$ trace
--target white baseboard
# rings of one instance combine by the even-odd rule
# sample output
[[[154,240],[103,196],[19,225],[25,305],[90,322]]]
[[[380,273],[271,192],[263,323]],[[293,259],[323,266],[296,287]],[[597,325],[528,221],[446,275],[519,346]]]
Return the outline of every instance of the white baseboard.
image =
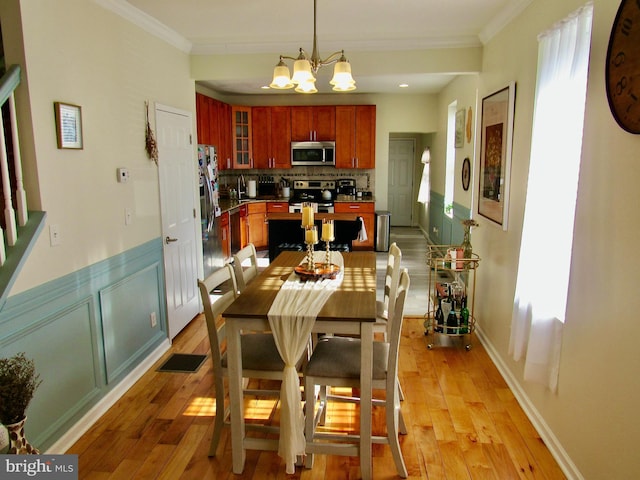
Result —
[[[475,331],[479,340],[489,355],[493,362],[513,393],[518,402],[549,450],[568,480],[584,480],[584,478],[544,419],[535,407],[521,386],[519,382],[507,367],[487,336],[484,335],[481,328],[477,327]]]
[[[43,453],[50,454],[64,454],[80,437],[86,433],[101,416],[105,413],[123,396],[125,392],[135,384],[171,346],[171,342],[167,339],[159,346],[93,407],[75,424],[52,445]]]

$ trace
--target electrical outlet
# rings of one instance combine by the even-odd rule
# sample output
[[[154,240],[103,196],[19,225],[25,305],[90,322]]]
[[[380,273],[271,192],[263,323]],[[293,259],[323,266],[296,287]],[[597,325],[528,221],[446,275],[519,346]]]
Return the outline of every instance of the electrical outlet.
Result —
[[[150,317],[150,323],[152,328],[156,327],[157,325],[157,321],[156,312],[151,312]]]
[[[56,246],[60,245],[62,241],[61,232],[59,225],[55,224],[49,226],[50,234],[50,245],[52,246]]]

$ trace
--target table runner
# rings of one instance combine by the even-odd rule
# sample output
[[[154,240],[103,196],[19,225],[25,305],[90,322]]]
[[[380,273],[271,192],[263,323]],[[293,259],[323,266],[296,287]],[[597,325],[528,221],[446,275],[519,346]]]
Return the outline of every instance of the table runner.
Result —
[[[341,266],[341,271],[335,279],[324,279],[316,281],[301,281],[299,276],[293,272],[284,283],[276,296],[268,313],[268,318],[278,350],[285,364],[281,393],[281,416],[278,454],[286,461],[286,474],[293,474],[295,470],[296,456],[305,454],[304,417],[301,401],[300,385],[296,364],[307,346],[316,317],[330,296],[342,284],[343,274],[343,256],[338,252],[331,252],[332,263]],[[326,252],[314,252],[314,261],[323,262],[326,257]]]

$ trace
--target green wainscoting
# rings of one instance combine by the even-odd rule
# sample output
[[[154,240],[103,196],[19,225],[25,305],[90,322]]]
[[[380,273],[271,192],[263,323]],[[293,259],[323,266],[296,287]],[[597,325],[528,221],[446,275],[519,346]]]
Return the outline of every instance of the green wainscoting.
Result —
[[[432,190],[430,193],[429,218],[429,229],[428,231],[429,237],[434,244],[458,245],[462,242],[464,234],[464,230],[460,221],[470,218],[470,209],[454,202],[453,207],[453,219],[444,213],[444,196],[441,194]]]
[[[167,338],[162,241],[158,238],[128,251],[68,275],[8,298],[0,314],[0,356],[7,357],[21,351],[33,359],[42,381],[27,412],[26,435],[30,442],[43,451],[55,442]],[[157,325],[151,328],[150,313],[156,312]]]

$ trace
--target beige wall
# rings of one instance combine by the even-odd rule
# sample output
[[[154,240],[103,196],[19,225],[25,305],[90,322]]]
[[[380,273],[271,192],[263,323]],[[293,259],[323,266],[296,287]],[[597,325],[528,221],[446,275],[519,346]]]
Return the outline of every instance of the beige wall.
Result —
[[[358,102],[378,104],[376,188],[381,201],[377,208],[385,209],[389,134],[396,132],[436,132],[431,138],[435,174],[443,175],[444,128],[447,106],[454,100],[479,112],[478,98],[516,80],[517,86],[509,229],[505,232],[476,217],[482,224],[473,234],[474,249],[481,255],[476,304],[482,335],[496,361],[547,436],[550,448],[565,456],[564,466],[578,478],[631,478],[639,472],[635,451],[640,432],[640,421],[635,413],[640,399],[640,387],[636,373],[640,324],[633,315],[639,310],[635,282],[640,261],[634,249],[640,231],[633,208],[640,203],[638,150],[640,138],[621,131],[609,113],[604,88],[604,61],[610,28],[619,2],[596,0],[582,163],[577,208],[571,282],[558,394],[522,381],[522,364],[510,360],[507,350],[528,170],[537,52],[536,35],[581,5],[582,0],[534,0],[523,14],[488,43],[484,51],[483,72],[478,78],[463,77],[451,84],[440,96],[360,96]],[[36,149],[28,155],[35,157],[40,184],[42,209],[48,212],[47,223],[60,225],[64,242],[59,247],[49,247],[48,231],[44,232],[12,292],[17,293],[126,250],[160,235],[157,170],[144,153],[144,101],[158,102],[194,112],[194,97],[188,56],[94,4],[83,0],[22,0],[25,51],[7,52],[21,64],[26,57],[28,94],[33,121],[25,133]],[[81,152],[56,149],[52,102],[59,100],[82,105],[85,147]],[[467,194],[456,183],[456,202],[475,208],[471,196],[477,187],[477,178]],[[464,156],[472,155],[476,177],[475,141],[456,153],[456,172]],[[129,167],[133,179],[126,185],[116,183],[116,167]],[[0,7],[4,27],[7,23],[6,11],[16,11],[19,0],[4,0]],[[561,252],[540,252],[540,260],[549,264],[549,275],[553,275],[553,258]],[[134,224],[124,227],[124,207],[134,210]],[[7,28],[4,37],[18,29]]]
[[[523,364],[512,360],[508,354],[511,315],[527,184],[537,57],[537,35],[582,5],[582,0],[536,0],[512,23],[485,46],[483,70],[477,86],[479,99],[515,80],[517,85],[509,218],[506,232],[473,215],[482,224],[472,234],[473,248],[482,258],[478,274],[476,310],[483,338],[502,371],[546,435],[550,448],[564,457],[563,465],[575,478],[598,479],[636,478],[640,472],[636,449],[640,434],[640,421],[635,413],[640,399],[640,387],[635,370],[639,358],[637,338],[640,334],[640,324],[634,316],[639,306],[636,282],[640,261],[633,248],[640,233],[635,208],[640,202],[638,151],[640,147],[640,137],[626,133],[618,127],[609,111],[604,86],[605,57],[610,30],[619,2],[595,0],[594,21],[582,161],[577,206],[569,297],[563,341],[559,391],[555,395],[540,386],[523,381]],[[447,104],[456,99],[465,104],[472,100],[474,85],[461,79],[445,90],[439,98],[439,124],[444,126]],[[548,263],[548,274],[553,275],[554,256],[568,253],[540,251],[540,261]],[[440,162],[444,145],[441,134],[436,141],[435,162]],[[456,202],[468,202],[456,185]],[[477,189],[477,158],[473,188]],[[462,157],[456,156],[457,171]],[[558,104],[558,115],[562,115],[562,106]],[[443,166],[435,167],[440,176]]]
[[[31,128],[35,150],[25,162],[36,162],[41,191],[41,209],[47,211],[47,225],[10,294],[17,293],[115,255],[161,235],[157,167],[145,154],[145,101],[149,101],[151,121],[155,126],[154,107],[156,102],[195,113],[194,83],[189,77],[189,56],[92,2],[84,0],[29,0],[20,2],[25,43],[24,52],[29,105],[33,119]],[[54,100],[81,105],[84,136],[84,150],[61,150],[57,148],[53,110]],[[60,226],[62,245],[50,247],[48,227],[51,223]],[[14,43],[6,43],[8,61],[24,65]],[[116,183],[117,167],[127,167],[132,175],[128,184]],[[133,224],[125,226],[125,207],[133,211]],[[3,16],[3,26],[13,22]],[[18,0],[9,0],[14,9]]]

